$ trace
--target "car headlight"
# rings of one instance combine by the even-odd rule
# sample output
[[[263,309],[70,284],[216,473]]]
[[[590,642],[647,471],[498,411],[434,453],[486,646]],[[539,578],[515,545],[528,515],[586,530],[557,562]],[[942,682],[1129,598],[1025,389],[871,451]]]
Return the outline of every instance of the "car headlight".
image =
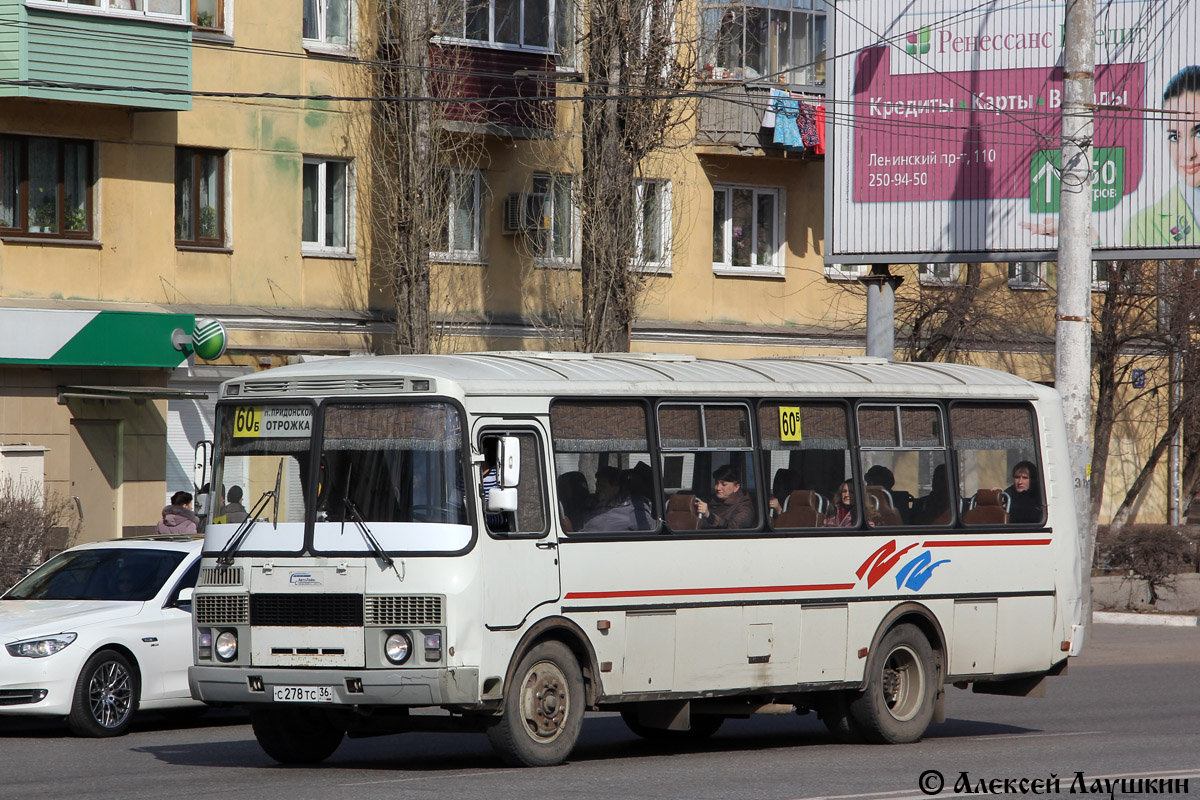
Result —
[[[215,644],[215,651],[218,658],[223,661],[231,661],[236,657],[237,651],[237,637],[236,632],[227,630],[222,632],[216,637]]]
[[[76,640],[77,634],[72,632],[68,632],[45,637],[30,639],[16,642],[5,645],[8,652],[14,657],[43,658],[54,654],[62,650]]]
[[[411,642],[408,636],[402,633],[393,633],[387,637],[384,648],[387,659],[394,664],[403,664],[409,657],[411,650]]]

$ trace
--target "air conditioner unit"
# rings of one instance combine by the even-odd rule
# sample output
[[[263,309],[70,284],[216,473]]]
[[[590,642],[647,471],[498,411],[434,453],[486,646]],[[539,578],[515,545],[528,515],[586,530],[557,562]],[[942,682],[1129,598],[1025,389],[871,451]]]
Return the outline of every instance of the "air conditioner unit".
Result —
[[[512,193],[506,197],[503,206],[503,222],[502,233],[507,234],[514,234],[518,232],[542,230],[549,227],[549,220],[545,208],[547,195],[540,193]]]

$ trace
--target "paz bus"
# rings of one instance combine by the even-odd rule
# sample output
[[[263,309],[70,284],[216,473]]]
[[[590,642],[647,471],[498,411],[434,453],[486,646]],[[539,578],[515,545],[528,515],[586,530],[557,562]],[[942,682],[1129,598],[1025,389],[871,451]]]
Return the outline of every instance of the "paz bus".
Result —
[[[268,755],[284,763],[316,763],[332,755],[344,737],[431,730],[484,732],[507,763],[534,766],[558,764],[572,753],[588,710],[617,711],[638,736],[686,740],[710,736],[728,718],[763,713],[815,713],[840,741],[915,742],[944,712],[947,685],[1000,694],[1036,695],[1082,646],[1080,564],[1060,399],[1054,390],[1001,372],[954,364],[894,363],[868,358],[722,360],[659,354],[481,353],[464,355],[338,358],[274,369],[224,382],[217,407],[212,505],[194,603],[194,698],[249,708],[255,736]],[[223,515],[219,499],[237,486],[245,498],[245,515]],[[1009,484],[1023,470],[1026,489]]]

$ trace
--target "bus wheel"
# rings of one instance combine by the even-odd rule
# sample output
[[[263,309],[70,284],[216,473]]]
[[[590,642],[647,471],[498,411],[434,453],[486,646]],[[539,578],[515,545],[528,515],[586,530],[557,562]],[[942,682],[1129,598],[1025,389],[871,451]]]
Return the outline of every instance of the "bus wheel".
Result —
[[[691,715],[691,727],[686,730],[672,730],[647,726],[640,722],[636,710],[622,709],[621,715],[624,722],[633,733],[645,739],[664,742],[697,742],[713,736],[724,722],[724,717],[711,715]]]
[[[849,710],[866,740],[878,743],[903,743],[919,741],[932,720],[939,677],[932,648],[923,633],[912,624],[903,624],[895,627],[885,635],[877,651],[879,657],[871,660],[866,689],[851,700]]]
[[[259,744],[270,757],[283,764],[314,764],[325,760],[339,747],[345,732],[331,724],[321,711],[314,709],[291,709],[257,708],[251,710],[252,729]]]
[[[827,696],[817,706],[818,716],[838,743],[853,744],[860,743],[863,739],[862,734],[850,710],[850,697],[849,693],[842,691],[827,692]]]
[[[567,646],[558,641],[545,641],[532,648],[519,662],[512,684],[504,699],[501,719],[488,730],[489,740],[506,763],[515,766],[548,766],[558,764],[565,760],[575,745],[581,729],[585,705],[582,673],[574,656]]]

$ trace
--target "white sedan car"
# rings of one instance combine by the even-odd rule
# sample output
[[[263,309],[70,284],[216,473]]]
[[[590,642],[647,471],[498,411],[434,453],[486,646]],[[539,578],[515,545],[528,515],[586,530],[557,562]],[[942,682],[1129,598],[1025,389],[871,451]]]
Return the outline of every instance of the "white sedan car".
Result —
[[[191,598],[199,570],[201,537],[145,537],[80,545],[54,556],[0,597],[0,715],[64,716],[73,732],[79,736],[105,737],[125,734],[137,709],[202,708],[190,696],[187,672],[192,661]]]

